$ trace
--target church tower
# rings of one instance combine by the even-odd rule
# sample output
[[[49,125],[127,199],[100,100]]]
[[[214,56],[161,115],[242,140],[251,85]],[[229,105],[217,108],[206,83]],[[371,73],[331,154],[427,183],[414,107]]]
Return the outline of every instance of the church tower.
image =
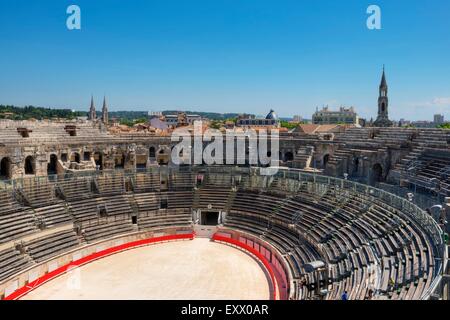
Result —
[[[378,110],[378,115],[376,120],[373,125],[376,127],[390,127],[393,125],[388,116],[388,87],[385,74],[384,65],[383,68],[383,72],[381,82],[379,87]]]
[[[94,120],[96,119],[96,112],[94,104],[93,96],[91,94],[91,103],[89,113],[89,118],[88,116],[89,120],[95,121]]]
[[[108,125],[109,120],[108,115],[108,108],[106,104],[106,97],[104,97],[102,111],[102,122],[106,125]]]

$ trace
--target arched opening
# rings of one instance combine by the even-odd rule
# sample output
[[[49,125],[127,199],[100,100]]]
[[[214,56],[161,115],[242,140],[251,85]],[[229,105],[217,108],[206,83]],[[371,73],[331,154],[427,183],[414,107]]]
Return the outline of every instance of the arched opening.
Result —
[[[116,154],[114,160],[115,158],[115,168],[118,169],[123,169],[125,164],[125,157],[123,153],[118,153],[120,154]]]
[[[381,105],[381,112],[384,113],[385,111],[385,105],[384,101]]]
[[[383,180],[383,170],[382,166],[378,163],[374,165],[372,169],[372,181],[375,182],[382,182]]]
[[[75,162],[80,163],[80,154],[76,152],[75,152],[71,154],[70,160],[71,162]]]
[[[359,158],[357,157],[355,157],[353,161],[353,173],[354,175],[358,174],[359,168]]]
[[[90,161],[91,155],[91,153],[89,152],[84,152],[83,155],[83,161]]]
[[[167,165],[169,164],[170,156],[170,150],[169,148],[165,149],[166,148],[161,148],[157,153],[157,163],[160,165]]]
[[[27,156],[25,160],[25,164],[24,168],[25,170],[25,174],[35,174],[35,160],[33,156]]]
[[[325,154],[323,158],[323,166],[325,169],[329,161],[330,157],[330,156],[329,154]]]
[[[155,158],[156,156],[156,151],[155,146],[154,148],[153,146],[149,148],[149,158]]]
[[[96,165],[99,169],[100,170],[104,169],[103,168],[103,154],[99,152],[95,152],[94,155],[94,160]]]
[[[285,162],[289,161],[293,161],[294,157],[294,156],[293,152],[289,151],[287,152],[286,152],[284,156],[284,160]]]
[[[5,157],[1,160],[0,165],[0,179],[7,180],[11,179],[12,176],[11,171],[11,161],[9,157]]]
[[[55,154],[51,154],[50,156],[50,160],[47,165],[47,174],[49,175],[53,175],[57,174],[57,162],[58,160],[56,155]]]

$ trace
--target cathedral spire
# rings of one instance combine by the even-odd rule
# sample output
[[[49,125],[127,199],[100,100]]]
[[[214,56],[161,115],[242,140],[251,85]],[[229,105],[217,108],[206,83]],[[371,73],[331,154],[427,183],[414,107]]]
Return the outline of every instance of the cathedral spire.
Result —
[[[96,112],[94,102],[93,95],[91,95],[91,101],[89,113],[89,119],[91,120],[95,120],[96,118]]]
[[[109,120],[108,115],[108,108],[106,102],[106,98],[105,95],[103,100],[102,115],[102,122],[106,125],[107,125]]]

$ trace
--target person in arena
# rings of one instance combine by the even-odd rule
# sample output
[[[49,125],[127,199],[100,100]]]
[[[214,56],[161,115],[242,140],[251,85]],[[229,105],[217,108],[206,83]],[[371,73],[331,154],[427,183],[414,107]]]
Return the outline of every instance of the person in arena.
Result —
[[[341,297],[341,300],[346,300],[344,301],[348,300],[348,295],[347,291],[344,291],[344,292]]]

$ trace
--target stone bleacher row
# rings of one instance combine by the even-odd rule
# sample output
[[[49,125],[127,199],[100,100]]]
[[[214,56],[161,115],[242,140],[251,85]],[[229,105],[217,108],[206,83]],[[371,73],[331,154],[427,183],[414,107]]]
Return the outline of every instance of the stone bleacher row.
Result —
[[[157,192],[156,184],[152,182],[153,186],[146,186],[148,179],[138,180],[135,185],[140,190],[155,190],[154,192],[140,193],[126,193],[123,184],[124,179],[116,176],[112,179],[100,179],[96,180],[99,192],[94,192],[91,186],[92,178],[73,178],[73,186],[69,181],[59,182],[55,184],[50,182],[35,182],[22,185],[18,188],[20,194],[16,197],[13,190],[3,190],[0,194],[0,203],[2,210],[0,214],[0,244],[6,244],[11,243],[8,248],[0,250],[0,281],[26,268],[86,243],[105,239],[110,237],[135,231],[154,230],[176,226],[191,226],[191,209],[193,198],[193,190],[174,192]],[[61,226],[71,226],[68,230],[56,232],[40,237],[40,234]],[[57,189],[63,190],[65,201],[54,194]],[[160,199],[165,199],[167,205],[165,209],[160,209]],[[134,212],[138,216],[134,225],[131,217]],[[81,233],[77,234],[77,225],[81,226]],[[29,241],[25,238],[31,235],[34,239]],[[24,199],[33,199],[30,201],[18,202]],[[182,188],[187,189],[185,180]],[[133,202],[137,210],[133,211]],[[79,194],[74,190],[79,188]]]
[[[19,125],[16,121],[2,120],[0,123],[0,138],[3,143],[16,143],[23,140],[28,141],[64,141],[64,139],[89,139],[90,142],[94,138],[104,138],[109,136],[107,132],[102,131],[97,127],[93,126],[91,123],[73,122],[63,122],[59,123],[42,121],[22,121]],[[65,129],[67,125],[72,126],[76,126],[76,136],[72,137],[70,135]],[[19,128],[25,128],[30,131],[28,132],[29,137],[23,138],[17,129]]]
[[[413,154],[415,155],[408,158],[408,161],[405,161],[399,165],[396,169],[407,173],[407,176],[412,176],[414,181],[428,181],[430,187],[434,188],[435,191],[442,193],[447,196],[450,195],[450,149],[442,149],[422,148]],[[437,186],[436,183],[430,183],[434,180],[439,181]]]
[[[225,226],[253,234],[270,243],[279,251],[288,263],[292,272],[296,298],[310,299],[315,288],[327,280],[330,291],[327,299],[338,299],[343,292],[347,290],[351,299],[364,299],[370,289],[376,290],[378,295],[395,299],[418,299],[429,286],[434,275],[433,243],[417,224],[396,209],[377,199],[357,193],[343,193],[330,187],[326,193],[311,193],[306,186],[293,194],[281,191],[283,181],[275,179],[269,183],[270,192],[250,187],[252,181],[244,175],[237,188],[232,188],[231,177],[224,175],[207,175],[202,186],[195,190],[195,176],[190,173],[175,174],[169,177],[168,184],[169,190],[163,190],[156,174],[136,174],[132,180],[132,190],[127,190],[125,177],[117,175],[110,179],[96,179],[97,188],[93,188],[92,177],[79,178],[74,186],[85,186],[78,198],[75,191],[66,192],[70,189],[70,183],[49,183],[33,203],[43,206],[32,208],[18,202],[11,191],[0,192],[0,202],[6,209],[0,216],[0,243],[11,241],[20,244],[21,251],[16,250],[17,246],[0,251],[0,270],[5,270],[5,277],[11,274],[7,266],[12,263],[17,271],[88,242],[96,241],[117,235],[143,230],[154,230],[175,226],[192,226],[191,208],[211,208],[228,211]],[[29,241],[22,241],[23,236],[71,223],[82,228],[78,235],[75,228],[55,233]],[[304,264],[316,260],[326,261],[329,272],[326,280],[304,270]],[[65,200],[54,196],[51,201],[45,200],[46,194],[57,189],[60,184],[65,192]],[[303,277],[307,280],[307,287],[299,285]],[[23,195],[28,199],[28,188],[22,188]]]
[[[410,149],[410,152],[396,164],[394,170],[401,171],[407,170],[407,165],[418,158],[422,155],[427,153],[425,149],[439,149],[449,153],[450,134],[450,130],[434,129],[396,128],[350,128],[343,133],[337,134],[335,141],[340,143],[340,147],[336,151],[330,158],[328,163],[336,165],[346,159],[350,160],[349,163],[353,162],[351,149],[374,150],[384,149],[389,146],[401,146]],[[439,178],[436,174],[434,177]]]
[[[236,194],[235,200],[227,217],[226,226],[254,234],[271,243],[282,253],[291,267],[295,282],[302,277],[307,277],[310,290],[314,289],[322,279],[314,279],[313,275],[305,273],[302,267],[305,263],[317,260],[327,261],[329,268],[329,278],[330,292],[327,299],[339,299],[342,292],[347,291],[351,299],[364,299],[370,289],[379,293],[378,297],[388,297],[394,299],[419,299],[431,283],[434,270],[433,249],[430,241],[417,224],[404,217],[394,208],[390,208],[376,200],[358,194],[345,196],[340,200],[330,192],[319,198],[313,194],[300,192],[291,197],[242,190]],[[301,238],[305,236],[312,239],[321,246],[321,254],[306,241]],[[299,290],[296,298],[305,298],[311,295],[305,290]],[[369,202],[369,206],[361,204]]]

